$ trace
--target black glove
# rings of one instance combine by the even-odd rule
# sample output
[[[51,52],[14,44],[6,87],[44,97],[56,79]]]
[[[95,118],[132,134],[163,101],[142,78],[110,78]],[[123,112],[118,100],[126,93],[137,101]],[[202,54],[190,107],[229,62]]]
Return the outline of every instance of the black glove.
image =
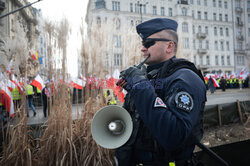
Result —
[[[123,88],[128,91],[136,84],[147,79],[146,75],[146,71],[145,68],[129,67],[129,68],[125,70],[120,73],[120,79],[127,81],[125,82],[127,83],[122,85],[124,85]],[[119,86],[119,82],[118,80],[118,84]]]

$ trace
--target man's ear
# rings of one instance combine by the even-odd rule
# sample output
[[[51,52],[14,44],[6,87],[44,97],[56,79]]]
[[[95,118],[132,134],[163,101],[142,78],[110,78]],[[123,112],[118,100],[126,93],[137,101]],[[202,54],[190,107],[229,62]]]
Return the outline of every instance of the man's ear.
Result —
[[[170,41],[167,47],[166,51],[169,53],[174,51],[175,47],[175,46],[174,42]]]

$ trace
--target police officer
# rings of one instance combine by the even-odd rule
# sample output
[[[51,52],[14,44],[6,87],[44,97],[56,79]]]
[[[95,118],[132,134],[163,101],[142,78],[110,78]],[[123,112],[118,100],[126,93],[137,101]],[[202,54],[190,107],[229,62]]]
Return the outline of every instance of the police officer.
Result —
[[[165,18],[156,18],[139,24],[136,28],[137,32],[142,38],[142,50],[144,58],[149,57],[146,61],[147,67],[146,69],[138,67],[131,67],[121,72],[120,78],[126,81],[118,84],[128,91],[125,100],[124,106],[131,115],[133,122],[133,131],[132,135],[126,144],[116,149],[115,154],[118,165],[155,165],[182,165],[195,165],[193,158],[193,152],[196,142],[202,138],[203,132],[203,111],[206,100],[206,89],[202,75],[191,62],[181,59],[175,58],[178,41],[177,30],[178,23],[173,20]]]

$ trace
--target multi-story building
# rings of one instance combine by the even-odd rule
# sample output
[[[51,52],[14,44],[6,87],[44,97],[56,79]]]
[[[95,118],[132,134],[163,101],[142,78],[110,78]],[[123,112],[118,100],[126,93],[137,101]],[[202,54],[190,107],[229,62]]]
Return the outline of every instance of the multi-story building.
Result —
[[[250,0],[233,0],[232,2],[233,24],[234,29],[233,40],[234,44],[235,64],[235,70],[239,72],[243,68],[247,66],[249,70],[250,64]]]
[[[44,20],[41,9],[39,9],[33,8],[34,14],[37,20],[36,30],[37,29],[39,33],[39,34],[37,42],[37,50],[39,58],[39,64],[40,62],[39,69],[39,73],[41,77],[45,80],[47,80],[49,71],[49,59],[47,51],[47,36],[45,31],[44,30]]]
[[[249,52],[246,50],[249,45],[248,39],[241,40],[250,32],[248,23],[250,18],[249,11],[249,2],[242,0],[238,0],[244,8],[244,17],[243,14],[243,8],[241,14],[236,7],[236,0],[163,0],[159,1],[147,0],[143,1],[133,0],[124,1],[118,0],[89,0],[86,22],[90,28],[94,23],[103,24],[107,22],[115,20],[119,24],[118,26],[120,27],[129,25],[134,27],[142,21],[145,21],[157,17],[175,19],[179,25],[178,29],[179,39],[178,49],[179,49],[177,56],[182,57],[194,62],[203,72],[224,72],[231,73],[240,69],[248,63]],[[108,57],[104,58],[104,64],[107,64],[107,58],[112,66],[119,64],[122,68],[127,66],[126,63],[127,61],[124,55],[124,48],[119,50],[109,49],[107,52]],[[238,39],[236,32],[238,27],[242,28],[241,33],[238,33]],[[238,41],[242,42],[242,51],[239,52],[237,48],[241,47],[241,45]],[[123,45],[122,41],[120,39],[118,44]],[[239,22],[237,22],[236,14],[238,14]],[[109,28],[113,29],[114,28],[111,23]],[[243,65],[237,67],[238,62]],[[243,62],[242,57],[244,57],[244,64]],[[243,18],[246,23],[243,23]]]
[[[22,26],[26,27],[28,31],[27,30],[27,35],[29,43],[33,44],[33,36],[35,36],[36,31],[35,27],[36,23],[37,23],[35,18],[31,7],[26,7],[28,8],[23,9],[20,11],[0,19],[0,28],[1,30],[0,37],[3,37],[4,34],[7,37],[13,38],[16,34],[14,29],[15,23],[15,16],[19,22],[20,24],[21,22]],[[24,6],[28,3],[27,0],[1,0],[0,3],[0,15],[2,15],[10,12],[13,11],[18,8]]]

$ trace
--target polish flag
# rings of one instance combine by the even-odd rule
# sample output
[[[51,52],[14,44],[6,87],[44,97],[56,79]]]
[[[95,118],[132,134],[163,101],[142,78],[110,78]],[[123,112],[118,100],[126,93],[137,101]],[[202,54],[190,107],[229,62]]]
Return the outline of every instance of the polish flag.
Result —
[[[40,90],[42,90],[44,86],[44,83],[41,77],[39,76],[41,75],[37,75],[33,81],[32,81],[31,85],[35,86],[36,87]]]
[[[7,85],[9,90],[12,91],[13,91],[14,88],[15,90],[16,86],[11,80],[8,80],[8,85]]]
[[[72,81],[73,83],[73,87],[77,89],[84,89],[82,88],[86,85],[86,81],[85,81],[81,79],[77,79],[79,78],[75,79],[76,80]]]
[[[220,87],[217,81],[214,77],[212,77],[213,83],[215,87]]]
[[[13,74],[12,76],[11,81],[15,84],[18,89],[20,94],[22,94],[23,89],[22,88],[21,84],[20,83]]]
[[[240,73],[239,78],[244,79],[246,79],[248,75],[246,68],[246,67],[242,69]]]
[[[7,110],[9,114],[9,115],[12,119],[14,116],[14,106],[11,93],[8,88],[4,83],[2,80],[0,83],[0,101]]]

